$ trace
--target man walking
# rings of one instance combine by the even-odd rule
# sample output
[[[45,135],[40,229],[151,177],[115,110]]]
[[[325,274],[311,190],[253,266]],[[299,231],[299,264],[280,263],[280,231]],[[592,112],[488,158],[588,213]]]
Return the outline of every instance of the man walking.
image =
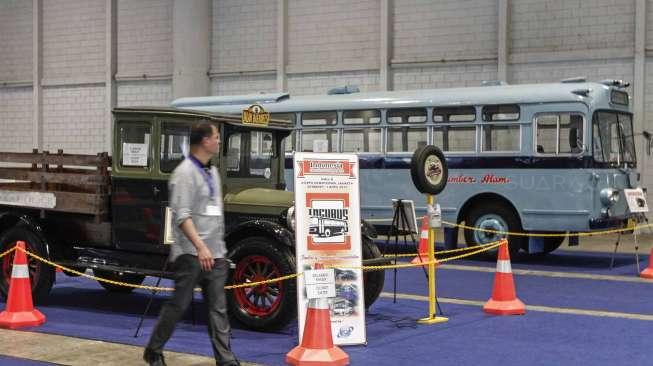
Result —
[[[217,366],[238,366],[239,363],[230,349],[230,327],[227,310],[224,288],[229,267],[225,255],[223,206],[220,180],[216,168],[211,166],[210,161],[211,157],[220,151],[220,137],[218,129],[210,122],[202,122],[191,127],[190,141],[191,149],[189,156],[173,171],[169,182],[170,200],[169,204],[173,213],[175,243],[171,245],[169,259],[173,264],[175,286],[173,297],[163,306],[156,325],[145,349],[143,357],[148,364],[159,366],[166,365],[163,356],[163,347],[173,333],[176,323],[181,319],[192,300],[194,288],[199,284],[208,310],[208,330]]]

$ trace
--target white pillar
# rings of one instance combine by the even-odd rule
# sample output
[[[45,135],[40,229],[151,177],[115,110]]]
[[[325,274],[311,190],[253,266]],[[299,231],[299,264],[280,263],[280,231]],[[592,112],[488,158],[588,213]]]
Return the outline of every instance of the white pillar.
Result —
[[[282,92],[287,91],[287,77],[286,73],[287,55],[287,44],[288,14],[288,4],[287,0],[277,0],[277,63],[276,67],[277,83],[277,91]]]
[[[392,75],[390,74],[391,40],[390,30],[391,24],[391,18],[390,11],[391,13],[392,0],[381,0],[380,5],[381,6],[380,13],[380,31],[379,74],[380,90],[385,91],[392,89],[391,80]]]
[[[117,69],[117,4],[116,0],[106,0],[106,8],[105,51],[105,101],[106,105],[105,126],[105,145],[104,150],[110,154],[112,153],[112,137],[113,133],[112,114],[112,109],[117,105],[117,86],[115,81],[115,77]]]
[[[634,71],[633,90],[633,99],[634,129],[637,134],[646,129],[644,117],[645,89],[646,80],[645,63],[646,56],[645,52],[646,40],[646,0],[636,0],[635,23]],[[646,186],[646,176],[649,160],[643,147],[644,141],[642,137],[638,134],[635,138],[637,155],[639,162],[638,166],[642,179],[642,185]]]
[[[32,144],[31,148],[36,148],[42,151],[44,146],[43,135],[42,91],[41,80],[43,76],[42,67],[42,15],[43,13],[42,0],[33,0],[33,21],[32,19],[33,34],[32,45],[33,49],[32,66],[33,64],[32,75],[33,98],[32,101]]]
[[[497,73],[497,79],[508,82],[508,56],[509,52],[508,48],[509,22],[509,0],[498,0],[498,18],[497,25],[498,23],[497,35],[498,45],[497,66],[498,64]]]
[[[211,40],[212,4],[210,0],[174,0],[173,9],[173,71],[172,88],[173,98],[196,96],[210,95],[210,81],[209,77]]]

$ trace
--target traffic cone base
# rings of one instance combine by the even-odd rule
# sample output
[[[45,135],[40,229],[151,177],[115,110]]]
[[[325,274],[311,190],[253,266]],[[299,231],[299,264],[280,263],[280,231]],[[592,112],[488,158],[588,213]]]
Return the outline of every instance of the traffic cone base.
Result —
[[[0,315],[0,327],[5,328],[15,329],[23,327],[31,327],[40,325],[44,323],[46,319],[42,313],[33,307],[32,297],[27,258],[25,251],[25,243],[19,240],[16,245],[10,283],[9,291],[7,296],[6,309]]]
[[[486,303],[483,308],[484,313],[499,315],[523,315],[526,311],[524,303],[517,298],[515,288],[511,267],[507,241],[503,239],[504,243],[498,247],[497,268],[495,274],[494,284],[491,298]]]
[[[491,299],[484,305],[483,309],[485,313],[497,315],[521,315],[525,314],[525,305],[520,299],[516,299],[509,301],[498,301]]]
[[[11,312],[3,311],[0,315],[0,327],[5,328],[12,329],[16,329],[24,327],[29,327],[38,326],[44,323],[46,319],[44,315],[36,309],[31,310],[33,311],[15,312]]]
[[[649,257],[649,266],[640,273],[640,277],[642,278],[649,279],[653,279],[653,249],[652,247],[651,252],[651,253]]]
[[[648,279],[653,279],[653,268],[648,268],[641,272],[640,277]]]
[[[343,366],[349,364],[349,358],[347,354],[339,348],[335,346],[329,349],[309,349],[301,346],[297,346],[286,355],[286,362],[292,365],[307,366],[321,366],[326,365]]]

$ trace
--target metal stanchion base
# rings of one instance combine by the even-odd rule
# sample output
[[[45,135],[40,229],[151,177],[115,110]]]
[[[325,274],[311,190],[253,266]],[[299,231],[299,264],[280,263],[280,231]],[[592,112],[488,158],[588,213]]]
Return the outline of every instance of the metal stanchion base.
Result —
[[[435,317],[422,318],[417,321],[420,324],[434,324],[447,322],[449,319],[446,317],[435,316]]]

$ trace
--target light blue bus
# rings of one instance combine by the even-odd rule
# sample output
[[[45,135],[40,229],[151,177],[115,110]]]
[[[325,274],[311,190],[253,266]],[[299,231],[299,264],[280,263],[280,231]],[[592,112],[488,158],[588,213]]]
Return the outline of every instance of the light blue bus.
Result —
[[[361,215],[380,229],[390,224],[393,198],[412,199],[416,204],[419,214],[425,211],[425,197],[417,192],[410,178],[409,163],[413,150],[426,143],[442,148],[449,166],[448,185],[436,200],[441,205],[443,220],[491,230],[516,232],[579,233],[597,229],[623,227],[630,216],[623,189],[639,187],[630,99],[621,80],[606,80],[598,83],[576,78],[557,83],[510,85],[500,82],[490,82],[478,87],[359,93],[347,87],[322,95],[291,97],[288,93],[183,98],[173,101],[175,107],[235,114],[255,103],[264,107],[273,117],[294,120],[296,128],[286,145],[286,182],[292,190],[292,151],[356,152],[360,156]],[[550,252],[559,247],[565,237],[526,238],[510,236],[512,255],[523,249],[527,253]],[[496,240],[502,235],[465,229],[466,245],[476,245]],[[447,238],[458,238],[455,232]]]

